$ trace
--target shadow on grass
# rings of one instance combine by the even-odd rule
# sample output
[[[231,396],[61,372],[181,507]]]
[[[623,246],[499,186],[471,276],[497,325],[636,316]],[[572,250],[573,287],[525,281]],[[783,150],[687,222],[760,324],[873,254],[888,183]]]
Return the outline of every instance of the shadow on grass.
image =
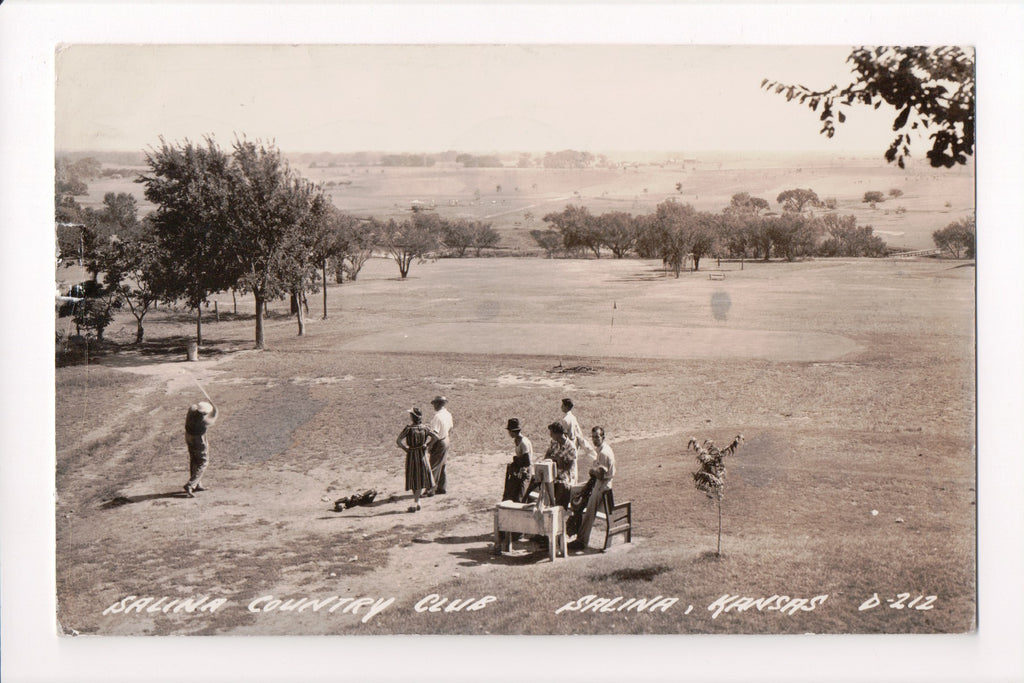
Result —
[[[726,556],[724,553],[720,554],[715,551],[703,551],[696,559],[696,563],[718,563],[726,560]]]
[[[123,344],[107,341],[98,342],[94,340],[69,345],[69,351],[58,351],[55,360],[56,367],[97,363],[114,367],[135,367],[173,362],[186,362],[187,348],[193,337],[186,335],[175,335],[137,343],[127,343]],[[221,357],[242,349],[236,342],[206,340],[199,349],[199,360],[208,360]]]
[[[533,545],[527,550],[514,550],[510,553],[503,552],[499,555],[493,551],[493,536],[488,535],[490,540],[485,545],[466,547],[451,554],[455,557],[460,558],[459,566],[469,567],[489,564],[493,565],[516,566],[535,564],[542,561],[551,560],[547,544],[543,545]]]
[[[597,580],[609,580],[617,582],[632,581],[644,581],[649,582],[659,575],[671,571],[670,567],[663,565],[655,565],[655,566],[621,569],[606,573],[593,575],[591,578]]]
[[[445,544],[462,544],[484,542],[488,542],[493,540],[493,533],[484,533],[471,536],[444,536],[434,539],[434,542]]]
[[[188,498],[183,490],[169,492],[148,494],[127,497],[123,496],[116,497],[102,504],[100,509],[112,509],[135,503],[158,499],[175,498],[186,499]]]
[[[617,278],[608,278],[606,282],[640,282],[661,280],[673,276],[672,271],[665,271],[659,268],[655,268]]]
[[[213,307],[203,308],[202,323],[205,331],[207,325],[215,325],[219,323],[239,321],[255,321],[255,311],[247,310],[237,313],[232,312],[226,307],[220,312],[218,321]],[[169,310],[161,308],[158,315],[151,319],[162,323],[185,324],[194,325],[196,320],[195,311],[176,309]],[[293,316],[293,313],[287,313],[269,308],[264,315],[265,321],[289,318]]]

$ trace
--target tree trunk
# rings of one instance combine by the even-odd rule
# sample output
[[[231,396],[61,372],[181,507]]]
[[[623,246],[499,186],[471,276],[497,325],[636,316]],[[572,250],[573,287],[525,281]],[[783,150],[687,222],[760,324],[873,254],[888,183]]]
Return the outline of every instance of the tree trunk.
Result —
[[[265,348],[264,335],[264,321],[265,307],[266,303],[263,297],[259,294],[255,294],[255,308],[256,316],[255,339],[256,348],[261,350]]]
[[[197,346],[201,346],[202,342],[202,329],[201,306],[196,306],[196,330]]]
[[[304,336],[305,332],[305,325],[303,312],[302,299],[303,299],[302,292],[298,292],[297,294],[293,294],[294,299],[297,301],[296,312],[298,328],[298,336]]]
[[[237,305],[236,292],[234,288],[232,288],[231,293],[232,291],[233,307],[233,311],[236,316],[237,314]]]
[[[327,304],[327,259],[325,258],[322,262],[323,297],[323,318],[325,321],[328,317]]]
[[[721,501],[720,493],[717,498],[718,514],[718,542],[717,555],[721,557],[721,542],[722,524]]]
[[[137,329],[135,343],[139,344],[143,341],[144,333],[142,319],[138,317],[137,322]]]

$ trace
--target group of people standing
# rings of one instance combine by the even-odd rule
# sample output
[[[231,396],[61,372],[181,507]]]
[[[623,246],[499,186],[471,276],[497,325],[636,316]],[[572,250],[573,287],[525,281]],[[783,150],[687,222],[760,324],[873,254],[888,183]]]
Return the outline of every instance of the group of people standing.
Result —
[[[615,456],[607,442],[604,428],[596,425],[591,431],[591,443],[585,440],[577,419],[572,412],[574,405],[571,399],[565,398],[561,402],[562,418],[548,425],[550,443],[542,460],[553,461],[555,471],[553,503],[566,508],[570,515],[567,524],[567,533],[576,537],[569,547],[580,551],[587,546],[591,530],[605,491],[611,488],[615,472]],[[512,462],[507,466],[503,499],[519,503],[527,502],[531,492],[542,485],[533,474],[533,449],[531,441],[522,434],[522,426],[519,418],[509,418],[506,428],[515,445]],[[586,481],[581,482],[579,475],[579,455],[583,449],[593,458],[593,466],[589,469]]]
[[[440,394],[431,401],[434,413],[428,424],[424,424],[422,411],[418,408],[409,408],[410,423],[405,427],[396,440],[396,444],[406,453],[405,489],[413,492],[414,504],[408,508],[408,512],[416,512],[421,509],[420,496],[429,497],[447,492],[446,462],[454,424],[452,415],[447,408],[448,399]]]
[[[549,503],[565,507],[569,514],[567,530],[577,538],[569,545],[575,549],[585,548],[605,491],[611,488],[615,472],[615,457],[602,426],[592,427],[590,442],[585,439],[578,421],[573,412],[574,405],[572,399],[564,398],[561,402],[562,418],[548,425],[550,442],[544,455],[535,462],[548,461],[554,462],[553,500]],[[420,408],[408,409],[410,422],[397,437],[395,444],[405,452],[405,490],[413,492],[413,504],[407,512],[418,512],[421,508],[420,498],[447,493],[446,463],[454,424],[446,396],[436,396],[431,402],[434,412],[427,423]],[[513,460],[507,466],[502,499],[520,503],[528,502],[531,493],[543,485],[534,475],[535,455],[532,442],[523,434],[521,421],[514,417],[507,420],[506,429],[514,442]],[[585,451],[593,461],[585,480],[579,476],[580,454]]]

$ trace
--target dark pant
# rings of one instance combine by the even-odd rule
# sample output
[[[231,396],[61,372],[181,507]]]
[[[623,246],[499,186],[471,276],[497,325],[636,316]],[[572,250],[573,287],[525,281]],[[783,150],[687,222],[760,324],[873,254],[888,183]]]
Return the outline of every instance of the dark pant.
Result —
[[[446,462],[448,451],[448,439],[439,439],[434,442],[430,449],[430,465],[435,483],[435,493],[446,493]]]
[[[190,489],[194,489],[199,485],[201,477],[207,466],[209,457],[208,450],[204,449],[190,449],[189,453],[190,459],[190,478],[187,485]]]
[[[502,500],[510,500],[517,503],[525,502],[527,493],[531,479],[529,468],[520,467],[510,463],[506,468],[506,473],[505,482]]]

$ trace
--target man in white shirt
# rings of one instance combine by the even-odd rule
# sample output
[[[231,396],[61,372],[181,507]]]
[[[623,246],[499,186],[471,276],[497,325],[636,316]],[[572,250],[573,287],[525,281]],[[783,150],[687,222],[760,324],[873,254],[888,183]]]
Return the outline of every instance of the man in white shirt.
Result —
[[[453,417],[446,407],[448,401],[446,397],[439,395],[432,400],[431,404],[435,412],[429,424],[430,429],[438,435],[430,449],[430,466],[434,476],[435,486],[424,495],[429,496],[446,493],[446,461],[449,449],[451,434],[454,427]]]
[[[569,547],[576,550],[581,550],[587,547],[591,530],[599,507],[602,503],[604,491],[612,487],[612,481],[615,475],[615,457],[611,448],[605,440],[605,433],[603,427],[595,426],[592,431],[593,446],[586,444],[586,448],[595,459],[594,465],[589,472],[590,478],[586,487],[591,487],[584,506],[573,511],[573,516],[578,522],[579,529],[573,542]],[[582,494],[588,493],[584,487]]]

